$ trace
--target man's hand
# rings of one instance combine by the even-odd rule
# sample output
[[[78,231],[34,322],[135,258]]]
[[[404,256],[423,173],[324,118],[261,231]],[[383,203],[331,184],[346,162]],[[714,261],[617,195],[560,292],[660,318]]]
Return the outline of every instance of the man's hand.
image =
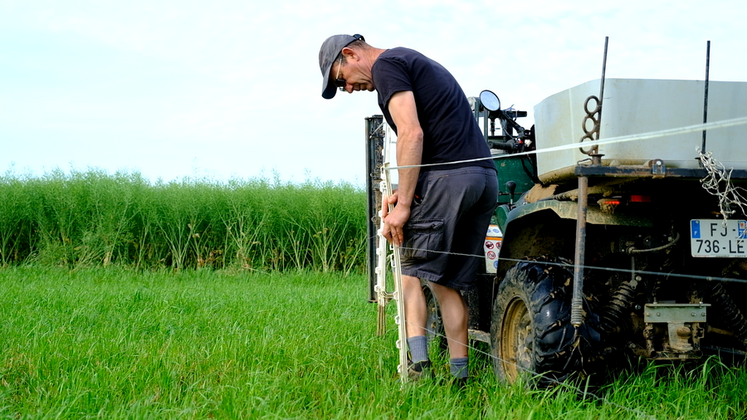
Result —
[[[382,233],[389,243],[397,246],[401,246],[404,240],[404,235],[403,228],[410,216],[410,207],[402,204],[395,206],[390,213],[389,210],[389,205],[395,205],[398,200],[398,194],[396,190],[383,204],[382,212],[382,216],[384,223]]]

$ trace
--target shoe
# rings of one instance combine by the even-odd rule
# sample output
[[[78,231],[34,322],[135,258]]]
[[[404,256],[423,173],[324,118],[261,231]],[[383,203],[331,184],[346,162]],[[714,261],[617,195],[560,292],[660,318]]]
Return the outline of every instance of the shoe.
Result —
[[[451,386],[453,390],[458,391],[464,391],[470,381],[469,382],[469,377],[457,378],[453,377],[455,378],[452,378]]]
[[[408,376],[409,380],[413,381],[417,381],[426,375],[430,372],[431,364],[431,360],[426,360],[418,362],[409,364],[408,369]]]

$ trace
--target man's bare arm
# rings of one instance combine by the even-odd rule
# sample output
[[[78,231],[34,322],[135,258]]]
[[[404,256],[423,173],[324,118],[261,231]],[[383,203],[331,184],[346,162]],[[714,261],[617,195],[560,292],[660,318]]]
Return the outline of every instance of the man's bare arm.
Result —
[[[389,102],[388,109],[397,128],[397,166],[419,165],[422,159],[423,139],[423,132],[419,122],[414,96],[411,91],[402,91],[394,94]],[[410,215],[410,210],[419,173],[419,168],[407,168],[398,170],[398,190],[389,200],[390,204],[397,203],[396,207],[391,213],[383,212],[385,224],[383,234],[389,241],[397,245],[401,245],[404,239],[403,234],[403,227]],[[385,208],[388,203],[384,203]]]

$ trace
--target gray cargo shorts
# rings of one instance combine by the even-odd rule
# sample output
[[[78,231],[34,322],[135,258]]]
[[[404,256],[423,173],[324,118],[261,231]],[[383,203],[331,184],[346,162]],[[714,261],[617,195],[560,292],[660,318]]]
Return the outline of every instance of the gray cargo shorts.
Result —
[[[498,184],[495,170],[481,167],[467,167],[459,169],[423,171],[419,176],[409,220],[404,227],[404,241],[401,247],[401,262],[402,274],[420,278],[458,290],[467,290],[474,287],[478,265],[483,264],[483,245],[488,226],[497,204]]]

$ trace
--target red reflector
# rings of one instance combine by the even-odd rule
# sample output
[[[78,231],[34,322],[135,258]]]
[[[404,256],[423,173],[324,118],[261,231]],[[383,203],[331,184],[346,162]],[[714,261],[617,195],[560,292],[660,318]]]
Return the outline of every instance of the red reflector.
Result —
[[[631,195],[630,198],[630,202],[649,203],[651,202],[651,198],[650,196],[638,195]]]

